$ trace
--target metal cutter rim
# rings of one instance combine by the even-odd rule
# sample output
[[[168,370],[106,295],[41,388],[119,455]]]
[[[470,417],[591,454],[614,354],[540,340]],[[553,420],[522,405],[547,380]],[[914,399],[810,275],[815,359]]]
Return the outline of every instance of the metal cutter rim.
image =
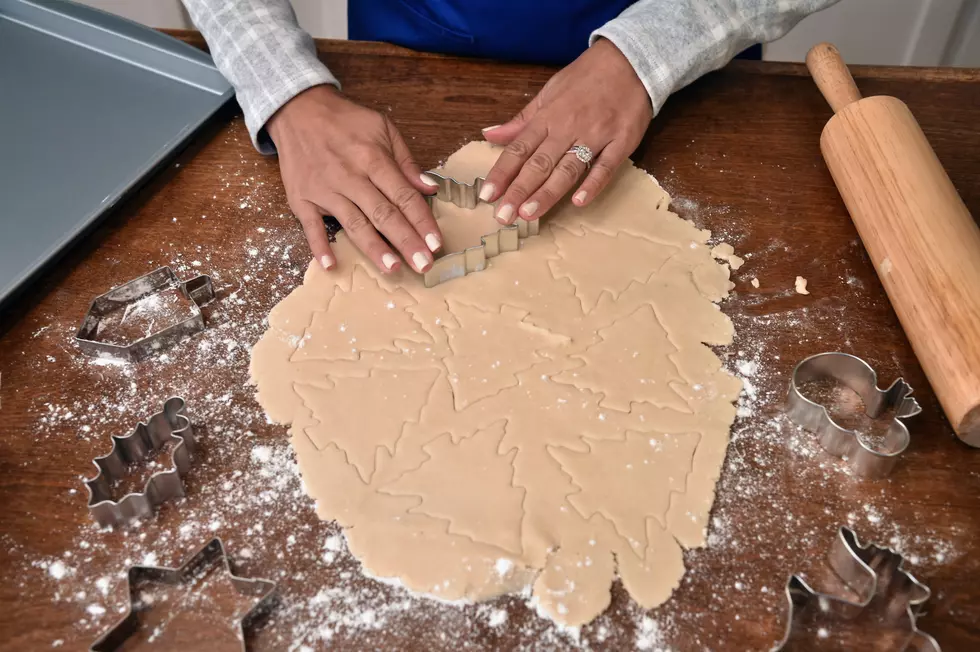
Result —
[[[797,364],[791,375],[787,400],[787,414],[793,422],[808,430],[816,432],[821,446],[828,453],[849,461],[856,474],[864,477],[879,478],[886,476],[910,443],[910,435],[903,419],[919,414],[922,408],[911,395],[912,389],[902,378],[897,379],[886,389],[878,388],[877,374],[867,362],[850,354],[839,352],[825,352],[808,357]],[[895,407],[895,416],[886,435],[887,450],[875,450],[856,431],[842,427],[830,415],[826,407],[811,400],[802,394],[799,388],[808,381],[820,378],[831,378],[857,392],[864,402],[866,415],[874,419],[890,407]]]

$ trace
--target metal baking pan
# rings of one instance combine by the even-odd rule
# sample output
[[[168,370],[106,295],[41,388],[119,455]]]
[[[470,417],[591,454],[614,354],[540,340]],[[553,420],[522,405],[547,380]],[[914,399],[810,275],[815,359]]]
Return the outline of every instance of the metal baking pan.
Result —
[[[0,305],[90,229],[124,197],[167,161],[233,96],[233,90],[205,52],[144,26],[89,7],[62,0],[0,0]]]

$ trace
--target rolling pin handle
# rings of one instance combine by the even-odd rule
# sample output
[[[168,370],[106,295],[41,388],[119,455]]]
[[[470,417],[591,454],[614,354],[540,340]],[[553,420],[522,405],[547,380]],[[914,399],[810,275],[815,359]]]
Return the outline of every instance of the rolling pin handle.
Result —
[[[806,57],[806,65],[821,92],[836,114],[848,105],[861,99],[861,94],[855,83],[853,78],[836,47],[829,43],[821,43],[810,49]]]

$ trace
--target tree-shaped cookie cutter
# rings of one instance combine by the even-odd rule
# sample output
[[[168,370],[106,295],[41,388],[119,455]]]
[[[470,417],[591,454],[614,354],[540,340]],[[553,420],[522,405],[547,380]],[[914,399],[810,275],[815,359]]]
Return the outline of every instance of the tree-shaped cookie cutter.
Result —
[[[277,587],[274,582],[264,579],[249,579],[236,576],[220,539],[214,538],[177,568],[156,567],[136,565],[128,569],[127,578],[129,605],[126,615],[91,645],[90,652],[113,652],[123,647],[127,640],[140,630],[140,613],[145,607],[142,600],[143,588],[148,582],[176,586],[193,582],[204,569],[212,567],[216,562],[220,562],[224,571],[239,594],[256,598],[256,603],[238,620],[236,633],[241,643],[241,650],[245,652],[246,648],[244,633],[246,629],[255,625],[275,607],[278,601]]]
[[[185,412],[186,403],[181,397],[172,397],[165,402],[162,410],[151,416],[146,423],[140,422],[129,435],[122,437],[112,435],[113,446],[109,454],[92,460],[99,472],[96,476],[84,481],[89,493],[88,506],[92,515],[101,526],[105,527],[152,515],[157,507],[165,501],[184,496],[183,476],[189,470],[195,449],[193,427]],[[112,500],[112,486],[126,474],[131,466],[142,462],[160,452],[168,442],[174,442],[171,467],[153,474],[147,481],[143,492],[128,494],[118,501]]]
[[[904,643],[890,649],[920,652],[940,652],[940,646],[934,638],[917,628],[917,618],[931,595],[931,590],[903,568],[903,556],[891,549],[880,547],[874,544],[861,545],[854,530],[842,526],[828,553],[828,561],[832,570],[857,597],[856,601],[814,591],[805,581],[796,575],[792,575],[786,585],[789,615],[784,635],[773,651],[789,649],[793,633],[793,625],[807,609],[817,608],[827,616],[861,623],[862,616],[870,617],[862,624],[895,627],[907,632]]]
[[[423,276],[425,287],[433,287],[439,284],[486,268],[488,259],[503,253],[518,250],[520,240],[538,234],[540,226],[539,220],[525,220],[518,218],[513,225],[501,225],[497,231],[481,237],[481,244],[460,251],[447,253],[435,259],[432,267]],[[479,194],[486,179],[478,176],[471,185],[431,171],[425,173],[438,183],[437,193],[425,197],[431,207],[433,200],[447,201],[463,209],[474,209],[480,201]]]
[[[921,409],[916,400],[911,397],[912,388],[899,377],[884,391],[877,386],[877,374],[865,361],[852,355],[839,352],[827,352],[806,358],[797,365],[791,376],[787,402],[787,414],[792,421],[804,428],[816,432],[822,448],[831,454],[848,461],[856,474],[863,477],[880,478],[888,474],[910,442],[909,430],[902,420],[920,413]],[[806,383],[817,379],[832,379],[848,387],[860,396],[864,403],[866,415],[876,419],[889,408],[894,408],[894,418],[885,434],[880,446],[872,446],[863,440],[856,431],[842,427],[833,420],[825,406],[808,399],[799,389]]]
[[[81,352],[95,357],[108,358],[125,362],[135,362],[171,345],[180,339],[204,330],[205,325],[201,307],[215,298],[211,276],[203,274],[181,283],[170,267],[166,266],[125,283],[94,299],[75,337]],[[175,288],[179,289],[182,295],[191,301],[191,315],[176,323],[127,344],[116,344],[96,340],[103,319],[108,315],[135,303],[148,296]]]

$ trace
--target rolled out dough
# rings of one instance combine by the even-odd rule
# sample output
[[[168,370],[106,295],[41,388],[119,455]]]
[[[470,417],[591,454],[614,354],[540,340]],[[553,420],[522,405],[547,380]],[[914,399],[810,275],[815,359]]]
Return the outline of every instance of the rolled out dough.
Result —
[[[730,344],[734,327],[716,304],[731,290],[728,267],[714,261],[706,232],[668,211],[669,198],[653,178],[626,162],[604,193],[586,209],[563,203],[547,217],[538,236],[523,240],[521,250],[492,258],[488,269],[426,290],[413,272],[382,276],[340,233],[334,248],[343,267],[331,274],[311,263],[303,283],[270,312],[268,331],[253,348],[251,370],[259,400],[271,419],[287,424],[306,486],[322,519],[334,519],[345,528],[350,549],[371,575],[398,579],[410,589],[446,600],[481,600],[531,587],[538,607],[557,621],[572,626],[589,622],[609,605],[611,581],[618,575],[635,601],[648,608],[666,601],[684,573],[682,549],[704,545],[707,523],[741,386],[706,345]],[[440,203],[437,212],[450,238],[448,249],[474,244],[485,233],[492,206],[481,206],[473,213]],[[484,143],[470,143],[447,160],[445,172],[465,181],[488,171],[500,151]]]

